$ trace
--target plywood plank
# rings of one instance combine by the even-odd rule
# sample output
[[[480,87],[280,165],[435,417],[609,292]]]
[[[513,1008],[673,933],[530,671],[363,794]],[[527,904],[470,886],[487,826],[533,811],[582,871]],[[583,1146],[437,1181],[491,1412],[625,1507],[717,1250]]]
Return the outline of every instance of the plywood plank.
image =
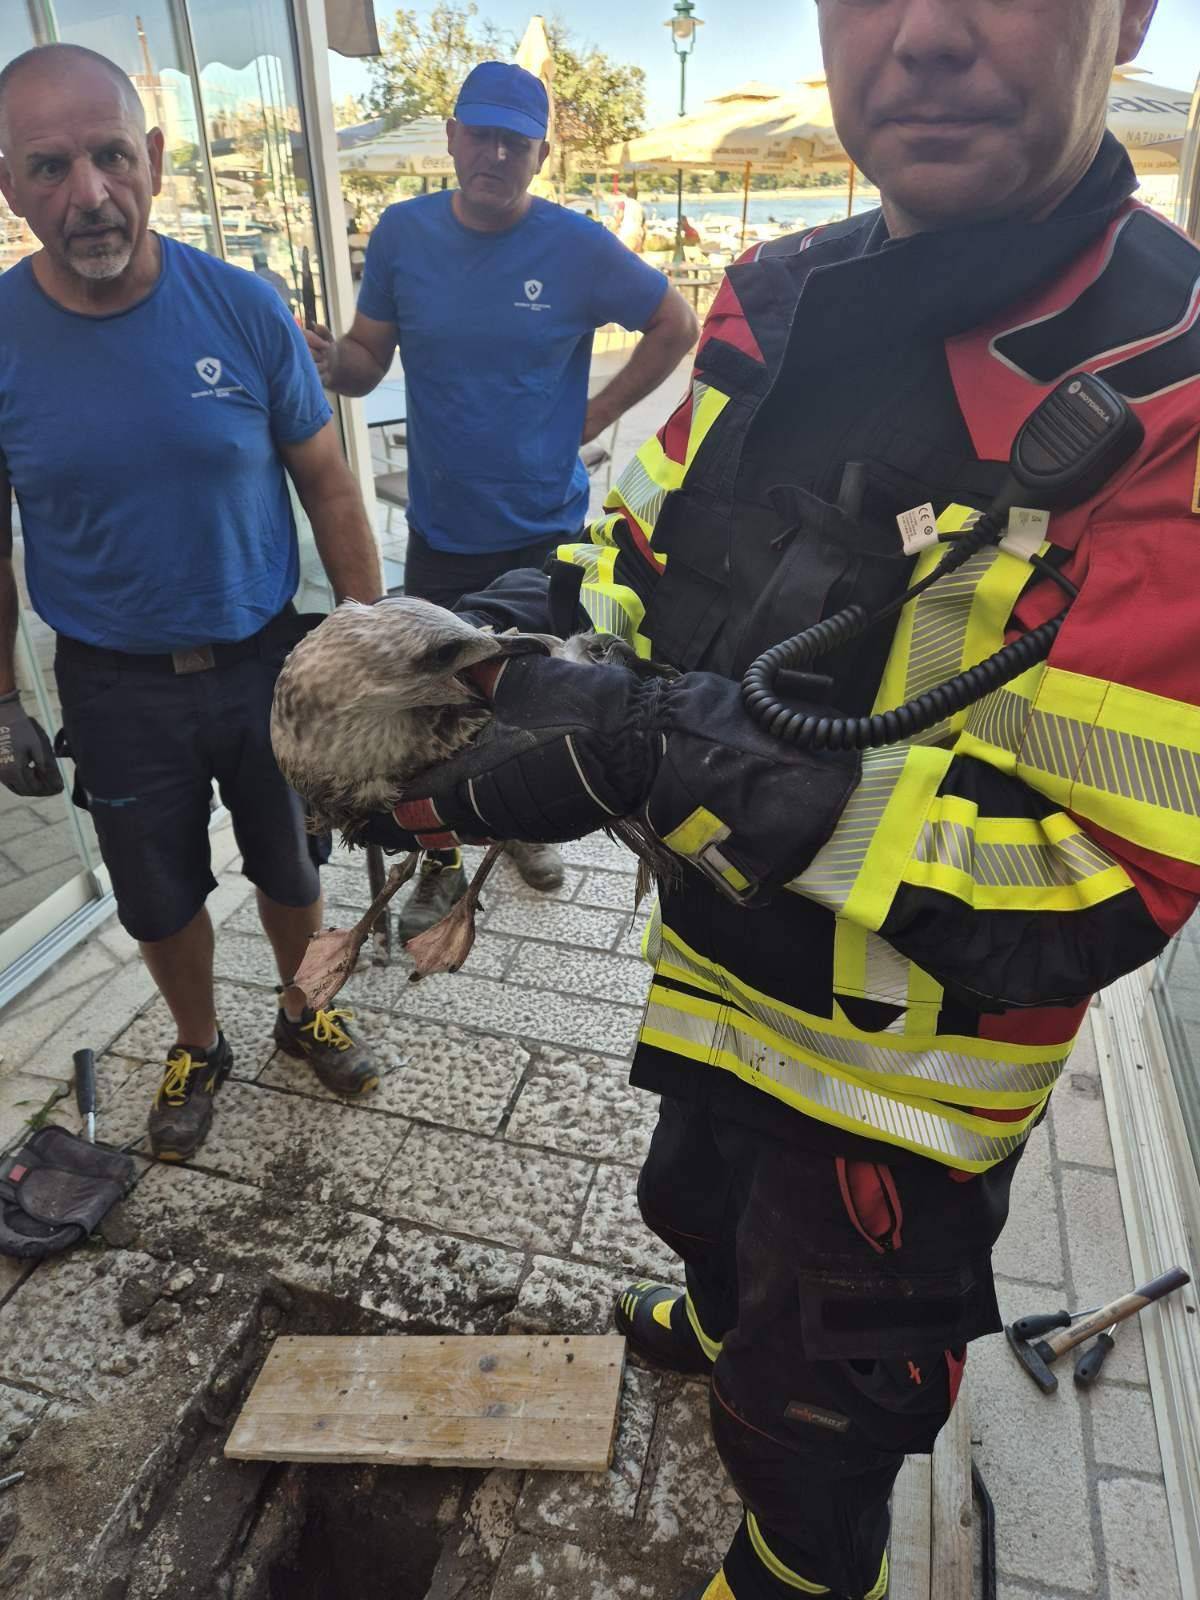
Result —
[[[282,1337],[274,1344],[224,1448],[234,1459],[468,1467],[505,1467],[588,1472],[605,1470],[611,1461],[624,1360],[624,1338],[609,1336]]]
[[[892,1525],[889,1558],[891,1581],[889,1591],[890,1600],[930,1600],[932,1520],[932,1469],[930,1456],[908,1456],[894,1487],[892,1499]]]
[[[969,1408],[964,1385],[948,1421],[938,1439],[932,1459],[932,1558],[930,1600],[970,1600],[973,1592],[973,1511],[970,1470],[971,1456]]]

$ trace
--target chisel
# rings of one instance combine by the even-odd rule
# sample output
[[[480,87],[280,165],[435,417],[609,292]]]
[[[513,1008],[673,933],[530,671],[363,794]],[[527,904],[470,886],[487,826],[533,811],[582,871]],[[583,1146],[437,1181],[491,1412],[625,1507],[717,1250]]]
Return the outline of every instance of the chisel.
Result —
[[[96,1085],[94,1052],[90,1049],[81,1049],[74,1053],[75,1098],[79,1112],[84,1121],[87,1140],[95,1144]]]

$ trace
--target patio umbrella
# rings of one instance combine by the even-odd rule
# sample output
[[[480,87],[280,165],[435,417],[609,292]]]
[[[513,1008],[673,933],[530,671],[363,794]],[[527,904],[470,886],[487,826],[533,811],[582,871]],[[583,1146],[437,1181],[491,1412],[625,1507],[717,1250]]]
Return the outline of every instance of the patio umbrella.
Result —
[[[540,79],[546,89],[549,102],[549,114],[546,138],[549,143],[554,144],[554,127],[555,101],[553,87],[554,63],[543,17],[535,13],[530,19],[517,51],[515,59],[517,64]],[[532,192],[552,199],[555,191],[550,180],[539,175],[530,186]]]
[[[1126,148],[1137,171],[1147,173],[1171,173],[1179,168],[1193,93],[1146,81],[1139,69],[1121,68],[1115,73],[1109,100],[1108,127]]]
[[[338,150],[338,169],[345,173],[369,173],[385,175],[454,176],[454,165],[446,147],[445,123],[441,118],[426,117],[415,120],[367,141]]]

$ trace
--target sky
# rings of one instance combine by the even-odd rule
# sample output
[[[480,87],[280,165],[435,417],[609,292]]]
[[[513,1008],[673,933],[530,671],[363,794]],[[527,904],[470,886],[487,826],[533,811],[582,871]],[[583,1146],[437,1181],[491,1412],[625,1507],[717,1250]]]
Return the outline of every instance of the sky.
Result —
[[[786,93],[800,81],[822,74],[813,0],[753,0],[754,27],[747,27],[748,0],[697,0],[697,14],[705,21],[687,67],[689,112],[700,108],[704,100],[756,78]],[[581,42],[596,45],[617,59],[639,63],[647,73],[647,126],[666,120],[678,114],[679,70],[664,23],[672,12],[673,0],[570,0],[548,10],[561,17]],[[1190,91],[1200,73],[1200,7],[1195,0],[1161,0],[1140,62],[1160,84]],[[529,0],[478,0],[480,16],[519,36],[531,15]],[[365,64],[330,55],[335,100],[349,93],[364,94],[370,81]],[[390,0],[374,0],[380,20],[391,15]],[[418,0],[407,0],[414,9],[428,9]]]

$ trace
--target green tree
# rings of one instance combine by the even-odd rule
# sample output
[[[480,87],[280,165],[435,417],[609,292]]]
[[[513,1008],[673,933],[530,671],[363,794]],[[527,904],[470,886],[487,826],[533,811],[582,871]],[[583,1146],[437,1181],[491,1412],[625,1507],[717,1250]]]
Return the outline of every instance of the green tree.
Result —
[[[556,18],[546,27],[554,63],[555,141],[559,182],[565,187],[569,168],[603,169],[608,151],[641,131],[645,109],[645,73],[640,66],[619,63],[594,46],[577,46],[561,21]]]
[[[483,60],[512,56],[514,41],[488,21],[477,22],[478,6],[471,0],[459,5],[453,0],[439,0],[426,15],[413,10],[397,9],[391,23],[379,24],[381,54],[369,61],[372,83],[369,104],[373,115],[386,117],[389,127],[424,116],[450,117],[462,82],[473,67]]]

